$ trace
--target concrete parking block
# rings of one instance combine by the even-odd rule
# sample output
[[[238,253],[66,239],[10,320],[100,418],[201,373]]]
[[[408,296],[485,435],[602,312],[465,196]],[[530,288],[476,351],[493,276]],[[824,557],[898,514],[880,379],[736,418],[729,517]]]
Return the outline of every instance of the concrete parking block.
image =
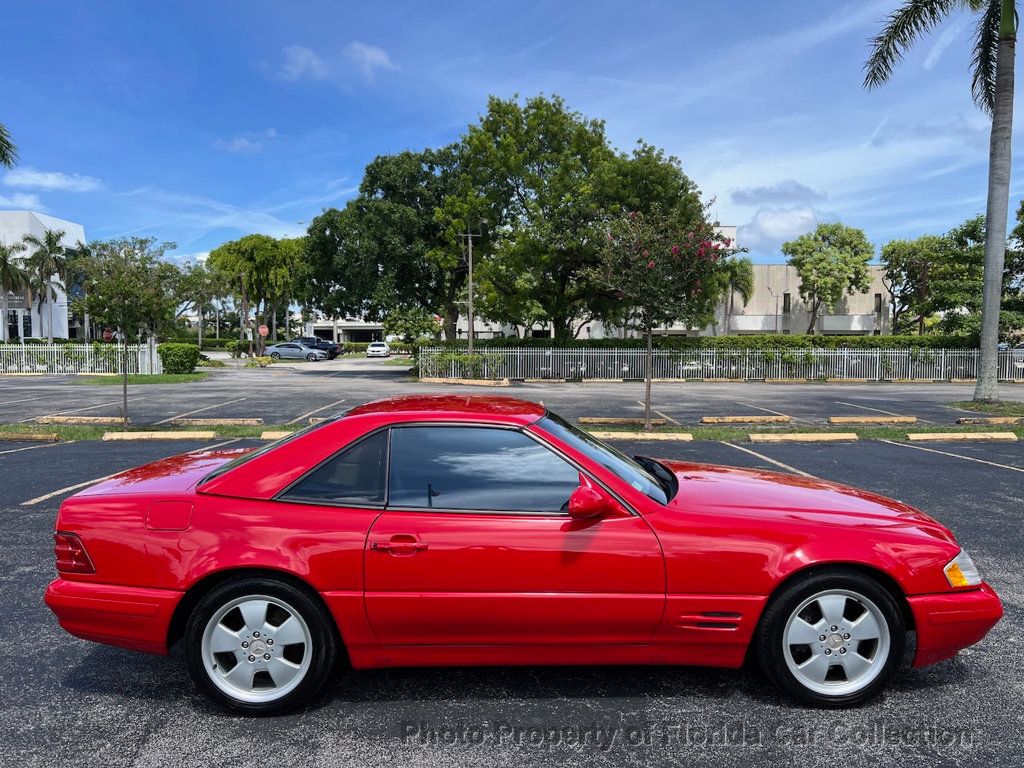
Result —
[[[69,416],[53,415],[37,417],[34,421],[41,424],[91,425],[97,426],[112,425],[118,425],[124,423],[122,417],[112,416]],[[128,422],[130,425],[131,421],[129,418]]]
[[[41,442],[56,442],[60,440],[59,436],[55,433],[28,433],[0,432],[0,441],[18,441]]]
[[[295,433],[292,431],[263,431],[261,434],[261,439],[271,441],[281,439]]]
[[[645,423],[643,418],[629,417],[581,417],[577,420],[580,424],[607,425],[642,425]],[[668,421],[663,418],[651,418],[651,425],[664,426]]]
[[[506,387],[511,385],[508,379],[489,380],[479,379],[464,379],[442,378],[419,378],[420,383],[434,384],[455,385],[482,386],[493,387]]]
[[[1001,417],[965,417],[956,419],[956,424],[971,425],[1011,425],[1024,423],[1024,417],[1010,416],[1003,416]]]
[[[959,442],[978,441],[1001,441],[1012,442],[1018,439],[1014,432],[963,432],[941,433],[908,433],[908,441],[918,442],[955,441]]]
[[[915,424],[919,420],[914,416],[902,416],[886,415],[884,416],[835,416],[827,418],[830,424],[842,424],[851,425],[856,424],[879,425],[904,424]]]
[[[215,439],[218,435],[213,431],[155,431],[143,432],[107,432],[102,436],[102,441],[130,441],[153,440],[198,440]]]
[[[857,441],[859,436],[855,433],[840,433],[788,433],[782,434],[760,433],[750,433],[748,436],[751,442],[766,443],[805,442],[826,442]]]
[[[705,416],[701,418],[701,423],[710,424],[761,424],[788,423],[791,421],[791,417],[787,415],[738,415],[734,416]]]
[[[661,433],[598,431],[593,431],[589,433],[598,439],[607,440],[627,440],[650,441],[693,441],[693,436],[689,433]]]

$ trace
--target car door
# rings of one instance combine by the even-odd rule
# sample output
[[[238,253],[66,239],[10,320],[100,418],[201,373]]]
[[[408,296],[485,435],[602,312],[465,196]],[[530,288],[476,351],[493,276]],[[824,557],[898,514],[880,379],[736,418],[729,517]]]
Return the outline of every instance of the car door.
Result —
[[[297,344],[287,343],[281,345],[281,356],[284,358],[293,359],[302,357],[302,353],[300,348]]]
[[[579,469],[547,446],[518,429],[471,425],[418,425],[391,428],[387,507],[370,528],[365,551],[365,606],[370,623],[381,645],[524,645],[635,644],[648,642],[660,621],[664,605],[664,562],[659,542],[644,519],[628,510],[595,519],[573,520],[566,511],[569,497],[580,482]]]

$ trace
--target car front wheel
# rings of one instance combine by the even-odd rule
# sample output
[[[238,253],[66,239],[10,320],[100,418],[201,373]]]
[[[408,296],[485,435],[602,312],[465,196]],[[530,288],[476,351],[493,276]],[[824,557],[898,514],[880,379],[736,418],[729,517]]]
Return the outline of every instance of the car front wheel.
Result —
[[[186,657],[189,671],[198,686],[213,700],[227,709],[254,715],[274,715],[284,713],[310,700],[329,677],[337,662],[338,644],[330,615],[314,596],[285,582],[263,578],[246,578],[223,583],[199,601],[186,627]]]
[[[313,353],[310,353],[306,355],[306,360],[311,362],[317,360],[317,355]]]
[[[270,353],[271,358],[276,359],[280,359],[281,356],[279,352],[274,351]]]
[[[875,580],[863,574],[838,570],[819,573],[790,585],[772,599],[763,617],[756,642],[757,653],[762,669],[780,687],[801,703],[815,707],[834,708],[856,705],[874,696],[882,689],[903,655],[906,627],[902,612],[891,593]]]

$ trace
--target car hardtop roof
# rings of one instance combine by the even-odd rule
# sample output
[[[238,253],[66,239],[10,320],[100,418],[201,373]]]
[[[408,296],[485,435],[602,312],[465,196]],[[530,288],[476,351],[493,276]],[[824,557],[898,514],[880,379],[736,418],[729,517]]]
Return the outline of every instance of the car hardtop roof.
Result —
[[[546,415],[546,408],[536,403],[506,396],[440,394],[436,395],[408,395],[375,401],[354,407],[346,413],[346,417],[359,416],[413,414],[424,415],[433,413],[440,416],[489,417],[516,423],[529,424]]]

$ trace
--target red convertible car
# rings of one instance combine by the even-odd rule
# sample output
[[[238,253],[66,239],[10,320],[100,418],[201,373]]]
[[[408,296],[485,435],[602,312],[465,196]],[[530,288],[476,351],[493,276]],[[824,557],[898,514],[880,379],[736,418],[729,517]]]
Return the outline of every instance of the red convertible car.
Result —
[[[945,659],[981,639],[1003,614],[1000,600],[944,525],[905,504],[839,484],[777,473],[625,456],[536,404],[508,397],[412,396],[370,403],[260,449],[194,452],[133,469],[81,492],[63,502],[55,526],[57,579],[46,590],[46,602],[67,631],[81,638],[161,654],[181,640],[191,674],[200,688],[227,708],[258,715],[283,712],[313,697],[343,657],[355,669],[405,665],[674,664],[740,667],[749,657],[798,702],[826,708],[855,704],[879,692],[902,657],[908,631],[916,632],[915,667]]]

